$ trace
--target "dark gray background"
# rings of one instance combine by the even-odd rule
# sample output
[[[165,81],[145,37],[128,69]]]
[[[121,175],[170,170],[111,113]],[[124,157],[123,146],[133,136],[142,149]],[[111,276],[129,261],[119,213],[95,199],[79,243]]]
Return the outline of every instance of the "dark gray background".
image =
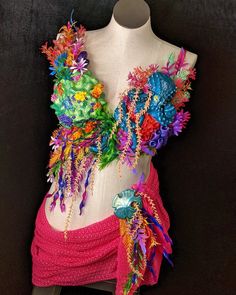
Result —
[[[235,127],[236,95],[235,86],[236,46],[235,42],[236,34],[236,1],[230,0],[184,0],[178,1],[157,0],[147,1],[151,8],[152,26],[154,31],[160,38],[198,54],[197,71],[197,79],[193,84],[193,91],[188,107],[192,115],[187,129],[178,137],[172,138],[167,145],[154,160],[159,176],[162,199],[171,219],[170,235],[174,242],[174,250],[172,258],[175,264],[174,271],[165,260],[161,269],[158,286],[143,289],[144,294],[174,295],[232,295],[235,288],[235,235],[233,229],[235,206],[235,177],[236,173],[235,156]],[[72,9],[75,9],[74,18],[80,21],[88,30],[101,28],[108,24],[115,1],[108,0],[64,1],[15,0],[7,1],[0,0],[0,87],[1,91],[0,110],[0,162],[1,166],[0,185],[1,250],[0,265],[0,295],[27,295],[31,293],[31,262],[30,249],[36,213],[49,186],[46,179],[50,135],[58,123],[53,111],[49,107],[53,84],[48,68],[49,64],[39,50],[43,42],[52,40],[61,26],[66,23]],[[84,289],[65,288],[62,294],[88,294]]]

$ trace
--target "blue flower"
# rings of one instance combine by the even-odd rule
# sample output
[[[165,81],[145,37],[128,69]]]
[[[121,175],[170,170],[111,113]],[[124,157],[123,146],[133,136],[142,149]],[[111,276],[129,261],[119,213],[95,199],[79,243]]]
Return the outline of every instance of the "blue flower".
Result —
[[[55,60],[54,62],[57,67],[62,66],[64,66],[64,63],[67,58],[67,52],[65,52],[59,55],[58,56]]]
[[[49,68],[51,71],[50,75],[55,75],[58,71],[62,70],[59,68],[64,67],[64,63],[67,57],[67,53],[65,52],[59,55],[58,56],[55,60],[54,62],[55,66],[55,67],[50,66]]]
[[[62,102],[63,106],[68,110],[73,109],[73,105],[70,99],[70,97],[68,97],[62,100]]]

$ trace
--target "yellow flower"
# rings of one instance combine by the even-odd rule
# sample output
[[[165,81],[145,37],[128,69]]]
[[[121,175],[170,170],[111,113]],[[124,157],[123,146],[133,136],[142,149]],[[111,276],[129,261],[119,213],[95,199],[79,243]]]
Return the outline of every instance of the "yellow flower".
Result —
[[[91,95],[96,98],[97,98],[101,95],[103,91],[104,85],[100,83],[97,83],[94,87],[92,91],[91,90]]]
[[[85,91],[81,91],[79,92],[78,92],[74,95],[75,99],[80,101],[84,101],[86,97],[86,92]]]

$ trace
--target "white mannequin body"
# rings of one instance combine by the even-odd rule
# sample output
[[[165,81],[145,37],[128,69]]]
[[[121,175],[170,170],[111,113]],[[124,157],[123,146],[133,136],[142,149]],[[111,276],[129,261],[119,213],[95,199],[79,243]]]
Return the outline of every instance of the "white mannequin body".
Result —
[[[129,73],[135,67],[140,66],[144,68],[151,64],[159,64],[159,69],[166,64],[169,55],[173,52],[177,58],[180,48],[167,42],[162,40],[155,35],[151,28],[150,13],[149,9],[144,1],[136,1],[143,4],[146,12],[140,14],[140,20],[141,24],[137,28],[133,27],[126,27],[116,21],[121,17],[115,18],[117,11],[113,10],[113,15],[108,25],[101,29],[86,32],[85,47],[90,63],[88,67],[94,74],[99,81],[104,84],[104,91],[111,110],[113,112],[119,101],[119,94],[123,92],[128,86],[127,78]],[[72,218],[68,230],[78,229],[100,221],[113,214],[112,201],[112,197],[123,190],[131,187],[131,185],[137,181],[142,172],[144,172],[146,180],[149,174],[151,156],[142,156],[139,160],[137,168],[138,174],[136,175],[125,165],[121,166],[121,170],[122,178],[119,177],[118,169],[115,161],[101,171],[96,170],[94,182],[93,195],[91,195],[88,185],[88,197],[82,215],[79,215],[79,205],[82,197],[80,195],[75,203]],[[49,224],[55,229],[60,231],[64,230],[71,200],[66,199],[65,203],[67,210],[63,214],[60,209],[58,204],[52,213],[49,209],[52,198],[46,199],[45,211]],[[193,68],[197,59],[197,55],[188,51],[186,56],[186,60]],[[139,19],[136,14],[135,19],[137,25]],[[49,192],[53,191],[54,185],[53,183]],[[129,18],[129,22],[133,21]]]

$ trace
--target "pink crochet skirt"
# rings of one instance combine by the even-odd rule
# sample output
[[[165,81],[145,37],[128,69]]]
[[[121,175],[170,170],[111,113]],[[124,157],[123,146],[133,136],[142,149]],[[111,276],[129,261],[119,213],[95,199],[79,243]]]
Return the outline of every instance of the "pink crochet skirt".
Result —
[[[72,230],[68,231],[68,238],[65,243],[63,232],[53,229],[48,222],[45,213],[45,202],[46,198],[44,198],[37,215],[35,226],[34,236],[31,247],[32,261],[32,283],[36,286],[51,286],[55,285],[66,286],[78,286],[100,281],[112,279],[116,279],[116,295],[123,295],[123,286],[127,279],[128,274],[130,270],[128,265],[126,251],[120,235],[119,224],[119,218],[114,214],[105,219],[80,229]],[[152,199],[155,205],[165,233],[167,236],[170,224],[168,215],[163,205],[159,192],[159,185],[158,174],[151,161],[150,168],[150,172],[147,180],[144,184],[144,190]],[[154,274],[147,269],[139,286],[144,285],[152,285],[157,283],[162,259],[162,252],[157,249],[153,262],[153,266]],[[169,243],[163,242],[168,254],[172,251]],[[128,294],[132,294],[138,286],[132,289]]]

